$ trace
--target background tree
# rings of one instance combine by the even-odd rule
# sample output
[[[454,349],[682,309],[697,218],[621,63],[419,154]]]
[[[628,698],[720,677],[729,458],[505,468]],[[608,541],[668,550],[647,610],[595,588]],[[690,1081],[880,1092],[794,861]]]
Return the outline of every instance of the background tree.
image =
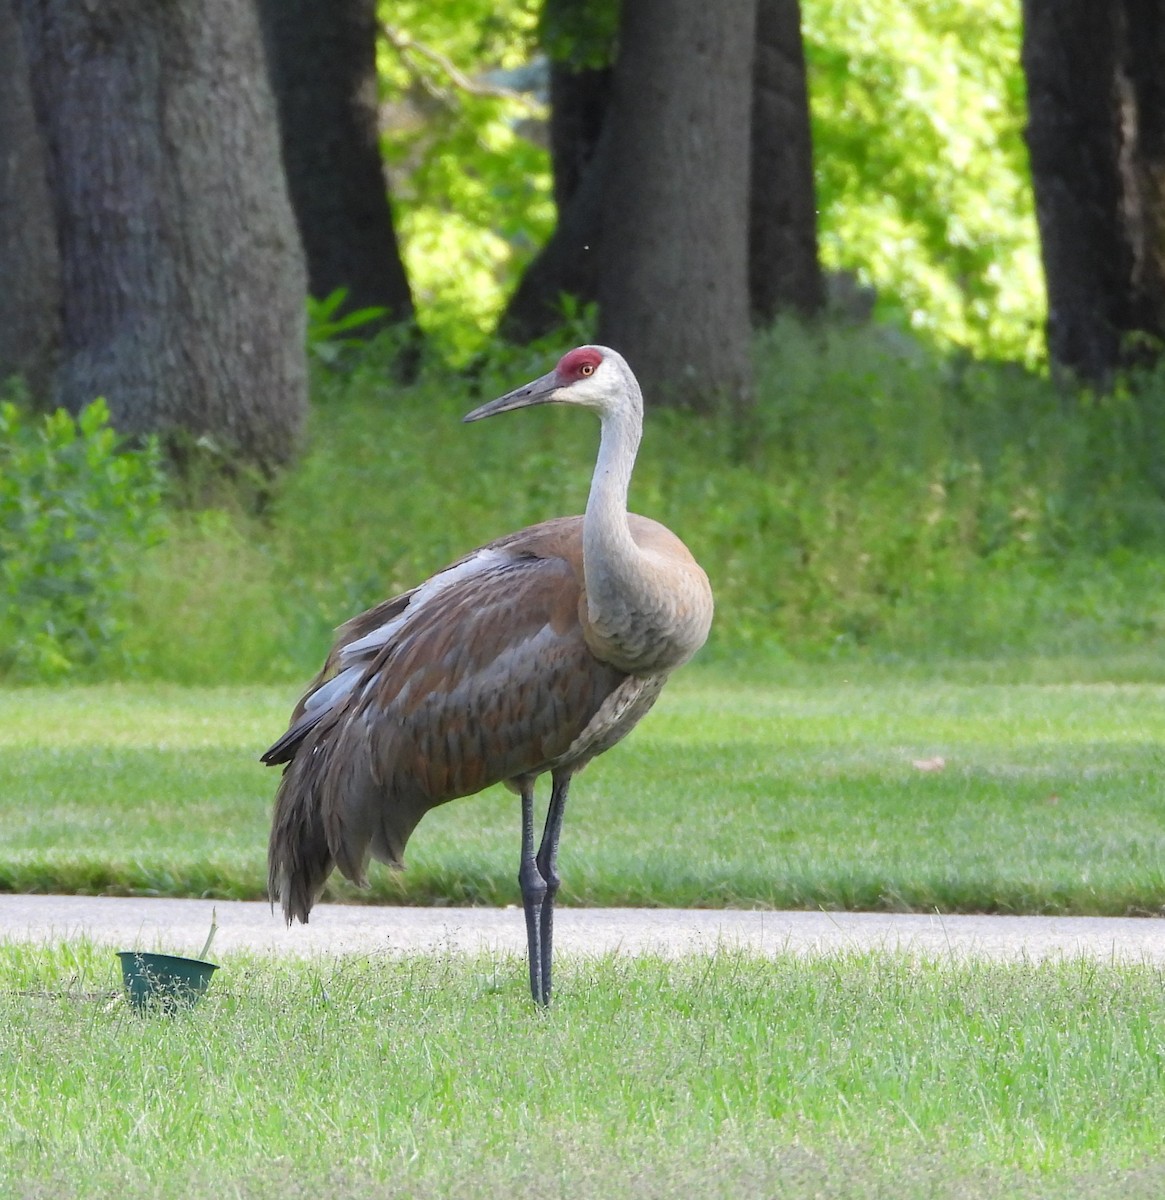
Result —
[[[824,302],[824,288],[818,253],[813,153],[799,0],[758,0],[752,106],[749,259],[749,293],[754,322],[767,325],[782,310],[791,310],[806,318],[816,314]]]
[[[1149,332],[1158,344],[1165,334],[1165,75],[1161,72],[1165,59],[1165,4],[1160,0],[1125,0],[1123,28],[1125,37],[1124,79],[1122,89],[1123,130],[1131,145],[1121,159],[1133,250],[1133,328]]]
[[[549,141],[557,219],[553,232],[524,271],[507,304],[499,324],[499,332],[512,341],[525,342],[547,334],[562,322],[561,298],[565,295],[584,305],[596,301],[598,292],[597,266],[603,190],[610,159],[611,136],[603,137],[611,104],[614,53],[619,7],[609,0],[596,4],[581,0],[544,0],[540,22],[540,42],[549,59],[550,96]]]
[[[958,0],[931,6],[892,0],[802,0],[801,16],[813,96],[812,120],[819,248],[823,267],[858,277],[865,297],[877,299],[876,317],[940,347],[962,346],[978,356],[1019,359],[1032,366],[1044,358],[1045,297],[1024,127],[1027,118],[1024,78],[1019,56],[1022,7],[1013,0]],[[414,298],[430,345],[456,362],[467,362],[489,342],[508,295],[516,308],[530,281],[513,291],[530,261],[556,230],[551,157],[537,131],[544,97],[522,90],[540,44],[557,64],[563,55],[539,28],[539,13],[566,12],[568,33],[614,24],[618,6],[613,0],[463,0],[446,6],[396,0],[382,5],[381,17],[392,22],[380,49],[382,151],[392,176],[393,215]],[[559,290],[549,271],[550,325],[557,324]],[[571,57],[571,71],[552,70],[551,91],[581,65]],[[585,267],[583,256],[561,253],[562,265]],[[600,65],[614,61],[614,34],[608,38]]]
[[[545,0],[542,41],[551,58],[550,146],[559,219],[553,235],[528,267],[512,295],[499,327],[504,336],[520,341],[544,335],[560,323],[563,293],[585,304],[598,298],[598,258],[594,251],[600,237],[603,192],[610,168],[611,139],[602,136],[610,112],[613,72],[606,64],[614,55],[616,5],[588,4],[575,0]],[[819,310],[825,296],[817,249],[817,220],[805,61],[798,0],[759,0],[756,17],[756,56],[753,76],[749,254],[750,305],[756,322],[767,323],[784,309],[808,316]]]
[[[390,323],[413,323],[413,303],[393,225],[379,143],[379,85],[376,60],[377,0],[336,0],[322,5],[311,0],[260,0],[260,11],[279,114],[283,155],[291,198],[303,244],[311,294],[320,300],[339,288],[347,288],[346,310],[375,306],[385,308]]]
[[[593,66],[552,60],[550,64],[550,98],[549,137],[553,176],[554,199],[560,211],[565,208],[580,189],[586,172],[596,153],[609,109],[613,72],[610,65]]]
[[[1024,0],[1023,64],[1028,84],[1029,121],[1027,133],[1048,298],[1047,343],[1051,362],[1087,381],[1104,384],[1123,362],[1158,352],[1165,328],[1165,90],[1159,74],[1165,43],[1165,8],[1159,0],[1124,0],[1099,6],[1080,0]]]
[[[812,91],[812,123],[820,250],[825,269],[850,273],[876,290],[875,318],[946,349],[958,345],[980,357],[1018,359],[1032,365],[1043,359],[1044,290],[1024,128],[1027,117],[1024,77],[1020,62],[1021,12],[1017,0],[953,0],[939,4],[918,4],[897,0],[802,0],[803,30]]]
[[[1024,0],[1023,62],[1028,84],[1029,119],[1027,133],[1048,298],[1047,342],[1053,362],[1091,380],[1104,380],[1117,362],[1122,332],[1130,327],[1131,248],[1121,212],[1119,101],[1117,86],[1119,4],[1095,5],[1079,0]]]
[[[550,139],[558,220],[552,233],[521,276],[499,323],[499,334],[515,342],[527,342],[550,332],[563,321],[562,299],[565,294],[584,306],[598,299],[597,249],[601,225],[603,193],[609,167],[611,137],[603,135],[610,94],[611,68],[576,68],[564,63],[551,64],[551,102]]]
[[[8,3],[0,3],[0,280],[0,381],[10,374],[24,375],[34,395],[43,400],[49,389],[52,366],[60,341],[60,270],[50,212],[44,157],[36,126],[23,45],[15,11]]]
[[[413,0],[394,0],[381,6],[382,148],[392,181],[393,210],[409,280],[420,309],[427,343],[457,362],[468,362],[490,337],[516,274],[552,232],[554,220],[549,160],[538,128],[546,106],[537,89],[537,73],[528,69],[536,48],[537,9],[533,0],[457,0],[457,4],[434,4]]]
[[[751,82],[757,0],[624,0],[611,102],[612,140],[607,178],[619,184],[603,188],[599,273],[600,340],[622,350],[633,364],[647,395],[655,400],[706,408],[725,400],[736,405],[746,398],[750,384],[748,270],[748,233]]]
[[[277,122],[264,62],[257,12],[249,0],[175,0],[163,6],[140,0],[76,6],[67,0],[18,0],[38,122],[44,145],[62,279],[63,353],[56,398],[74,412],[98,395],[106,398],[116,427],[127,433],[161,432],[175,446],[200,436],[267,469],[287,461],[294,450],[307,399],[303,340],[305,283],[302,256],[280,164]]]

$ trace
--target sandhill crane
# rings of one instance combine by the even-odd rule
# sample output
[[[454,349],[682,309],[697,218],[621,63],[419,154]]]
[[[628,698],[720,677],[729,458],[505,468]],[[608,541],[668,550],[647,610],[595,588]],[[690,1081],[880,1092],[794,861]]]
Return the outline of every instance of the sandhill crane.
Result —
[[[680,540],[661,524],[626,511],[629,482],[642,431],[643,402],[639,384],[621,355],[603,346],[583,346],[566,353],[551,372],[467,414],[467,422],[542,403],[577,405],[597,412],[601,422],[600,446],[585,515],[545,521],[487,544],[402,595],[387,600],[344,624],[321,671],[294,710],[288,730],[262,757],[263,763],[286,765],[275,803],[269,847],[269,888],[288,921],[305,921],[333,867],[362,884],[370,856],[399,867],[408,837],[428,809],[502,781],[521,796],[522,838],[519,879],[527,926],[531,993],[539,1005],[550,1000],[553,908],[560,882],[555,859],[572,774],[624,737],[653,705],[668,675],[701,648],[709,629],[714,604],[706,575]],[[547,771],[553,786],[540,847],[534,850],[534,784]]]

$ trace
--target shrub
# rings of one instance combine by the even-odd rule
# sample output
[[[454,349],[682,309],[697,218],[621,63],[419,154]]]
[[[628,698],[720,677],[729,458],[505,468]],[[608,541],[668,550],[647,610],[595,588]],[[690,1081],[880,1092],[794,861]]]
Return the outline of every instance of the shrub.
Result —
[[[164,481],[157,446],[151,442],[139,449],[128,448],[108,425],[108,408],[98,398],[75,418],[62,409],[35,420],[13,401],[0,402],[0,676],[18,680],[43,680],[58,677],[118,656],[123,629],[127,586],[137,553],[160,536]]]

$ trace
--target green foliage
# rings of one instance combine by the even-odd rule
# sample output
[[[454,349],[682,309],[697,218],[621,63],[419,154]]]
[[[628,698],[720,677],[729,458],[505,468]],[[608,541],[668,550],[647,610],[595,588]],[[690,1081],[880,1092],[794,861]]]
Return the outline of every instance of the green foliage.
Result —
[[[1044,297],[1023,127],[1026,103],[1020,61],[1020,6],[1012,0],[947,0],[922,6],[909,0],[803,0],[802,10],[809,67],[822,260],[829,268],[850,270],[878,289],[878,315],[945,347],[962,346],[983,357],[1041,362]],[[618,22],[617,2],[509,0],[500,5],[474,0],[438,5],[411,0],[381,7],[391,34],[381,49],[381,74],[389,119],[385,142],[404,254],[422,323],[436,348],[458,362],[468,361],[481,346],[522,268],[554,226],[550,165],[541,143],[544,106],[489,83],[485,71],[523,66],[541,48],[553,58],[593,67],[610,60]]]
[[[127,627],[123,631],[124,664],[112,671],[118,677],[144,677],[186,684],[211,681],[234,684],[291,676],[302,661],[295,644],[303,615],[295,610],[290,597],[299,598],[298,589],[289,593],[270,538],[270,530],[251,515],[226,507],[172,514],[165,537],[137,562],[129,587]]]
[[[676,529],[708,569],[718,601],[708,658],[739,662],[744,655],[778,665],[794,659],[1128,653],[1165,640],[1165,374],[1138,376],[1103,398],[1060,393],[1050,381],[1011,366],[939,357],[887,329],[806,329],[784,322],[756,342],[757,409],[749,425],[652,408],[632,487],[632,506]],[[318,372],[310,452],[281,482],[261,522],[224,512],[180,525],[173,540],[144,556],[129,643],[143,676],[197,682],[311,676],[340,620],[442,567],[477,544],[541,519],[583,509],[598,437],[592,418],[575,410],[541,409],[467,428],[458,419],[476,404],[544,371],[555,352],[514,350],[481,362],[472,380],[429,364],[414,386],[399,386],[375,344],[344,373]]]
[[[484,79],[485,71],[522,67],[534,54],[539,0],[466,0],[445,4],[408,0],[380,5],[387,36],[381,42],[380,71],[388,119],[382,146],[390,172],[395,213],[404,258],[421,323],[432,345],[455,361],[464,362],[481,347],[522,267],[552,231],[554,218],[549,160],[544,146],[524,135],[532,130],[525,122],[545,120],[545,107],[535,99]]]
[[[388,310],[381,306],[371,306],[347,312],[341,312],[348,295],[348,288],[340,287],[323,299],[307,298],[306,346],[309,356],[325,366],[335,366],[339,364],[345,352],[362,347],[365,343],[364,338],[345,336],[379,322]]]
[[[961,345],[982,356],[1037,362],[1042,358],[1043,287],[1023,127],[1026,119],[1024,83],[1019,58],[1021,11],[1015,0],[948,0],[920,5],[912,0],[875,0],[858,6],[847,0],[803,0],[802,7],[810,81],[822,259],[828,267],[852,269],[879,289],[879,313],[944,345]]]
[[[82,667],[119,665],[120,640],[125,631],[126,588],[134,560],[158,535],[163,484],[158,451],[153,442],[138,450],[126,448],[108,424],[108,409],[97,399],[74,418],[62,409],[35,421],[10,400],[0,404],[0,675],[12,679],[43,679],[66,675]]]
[[[697,527],[729,613],[729,638],[772,637],[802,649],[872,645],[917,656],[939,651],[994,655],[1038,647],[1049,653],[1098,642],[1114,646],[1165,635],[1165,610],[1156,598],[1165,576],[1165,484],[1157,456],[1165,437],[1165,374],[1140,377],[1108,397],[1062,394],[1046,381],[1012,367],[936,357],[886,331],[812,333],[785,322],[761,343],[758,356],[758,408],[748,461],[709,478],[715,500],[699,515],[667,510],[679,529]]]
[[[539,25],[539,42],[551,59],[568,64],[576,69],[604,67],[612,63],[616,53],[618,30],[621,13],[621,0],[544,0]]]

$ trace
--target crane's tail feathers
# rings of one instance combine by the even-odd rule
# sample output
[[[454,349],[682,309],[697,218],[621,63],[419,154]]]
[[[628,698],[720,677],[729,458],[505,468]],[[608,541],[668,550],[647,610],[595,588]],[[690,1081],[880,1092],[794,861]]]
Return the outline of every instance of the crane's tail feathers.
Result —
[[[309,914],[335,864],[319,809],[310,786],[304,786],[293,764],[284,775],[276,798],[268,855],[268,893],[272,904],[279,902],[288,925],[295,919],[307,924]]]
[[[308,734],[312,732],[326,714],[326,710],[320,710],[310,714],[306,714],[293,724],[260,758],[261,763],[272,766],[291,762],[300,746]]]

